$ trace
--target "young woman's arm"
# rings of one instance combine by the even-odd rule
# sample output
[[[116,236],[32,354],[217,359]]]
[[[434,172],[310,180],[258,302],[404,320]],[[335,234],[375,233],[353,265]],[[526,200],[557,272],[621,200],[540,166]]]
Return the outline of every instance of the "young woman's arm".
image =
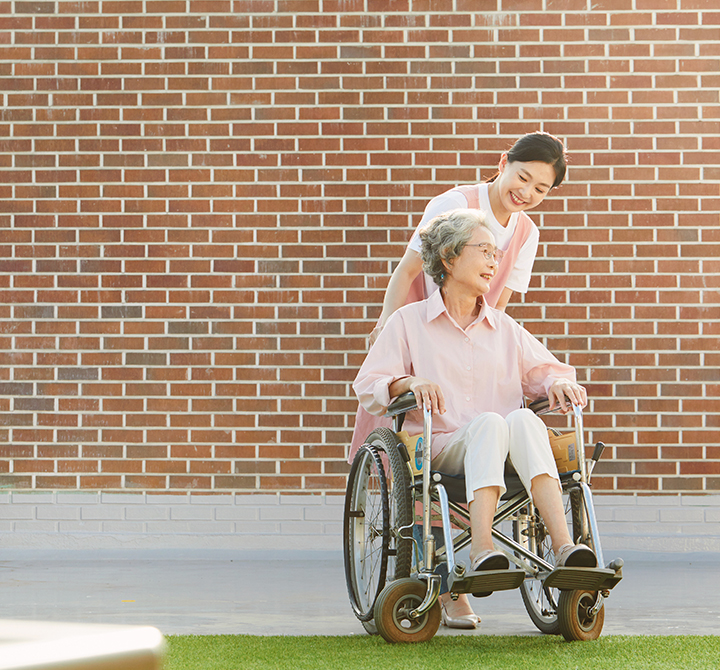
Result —
[[[390,278],[383,303],[383,308],[378,325],[372,332],[370,336],[370,344],[373,344],[388,319],[394,312],[405,304],[411,285],[422,269],[422,258],[415,250],[407,249],[400,262]]]
[[[507,305],[513,293],[513,290],[505,287],[500,295],[496,304],[495,308],[504,312]]]

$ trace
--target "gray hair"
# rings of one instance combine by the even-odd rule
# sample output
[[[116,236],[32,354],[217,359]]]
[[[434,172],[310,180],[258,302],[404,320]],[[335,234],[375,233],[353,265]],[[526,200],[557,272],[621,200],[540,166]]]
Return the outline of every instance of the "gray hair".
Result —
[[[434,218],[418,232],[422,242],[421,256],[423,263],[423,269],[440,288],[444,285],[447,269],[444,262],[449,264],[462,253],[463,249],[469,242],[476,229],[481,226],[489,229],[485,223],[485,214],[479,209],[457,209],[449,211]]]

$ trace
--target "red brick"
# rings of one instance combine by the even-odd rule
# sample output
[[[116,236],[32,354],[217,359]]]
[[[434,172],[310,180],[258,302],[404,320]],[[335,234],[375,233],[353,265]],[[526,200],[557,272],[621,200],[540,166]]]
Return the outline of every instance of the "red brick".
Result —
[[[662,477],[662,491],[698,491],[702,489],[702,478],[682,477]]]

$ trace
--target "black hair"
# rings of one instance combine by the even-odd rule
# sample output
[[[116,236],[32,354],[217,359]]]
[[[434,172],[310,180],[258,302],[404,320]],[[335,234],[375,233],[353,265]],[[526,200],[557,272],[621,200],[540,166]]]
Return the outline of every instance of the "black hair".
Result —
[[[567,163],[567,158],[564,145],[559,139],[546,132],[537,131],[525,135],[518,140],[508,152],[508,161],[513,162],[517,161],[524,162],[540,161],[551,165],[554,169],[556,177],[552,187],[560,186],[565,176]]]
[[[536,131],[527,134],[517,140],[507,153],[509,162],[532,162],[537,161],[546,163],[552,166],[555,172],[555,179],[551,188],[559,186],[565,178],[567,163],[567,156],[564,145],[559,139],[548,133],[541,131]],[[498,175],[494,175],[489,181],[493,181]]]

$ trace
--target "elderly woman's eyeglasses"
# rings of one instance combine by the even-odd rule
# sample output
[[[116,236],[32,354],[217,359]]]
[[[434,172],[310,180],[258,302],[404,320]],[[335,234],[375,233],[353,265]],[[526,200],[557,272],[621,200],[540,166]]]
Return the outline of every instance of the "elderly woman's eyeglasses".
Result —
[[[503,258],[504,252],[496,247],[488,243],[480,243],[478,244],[467,244],[464,246],[471,247],[478,247],[484,255],[487,261],[494,260],[499,264]]]

